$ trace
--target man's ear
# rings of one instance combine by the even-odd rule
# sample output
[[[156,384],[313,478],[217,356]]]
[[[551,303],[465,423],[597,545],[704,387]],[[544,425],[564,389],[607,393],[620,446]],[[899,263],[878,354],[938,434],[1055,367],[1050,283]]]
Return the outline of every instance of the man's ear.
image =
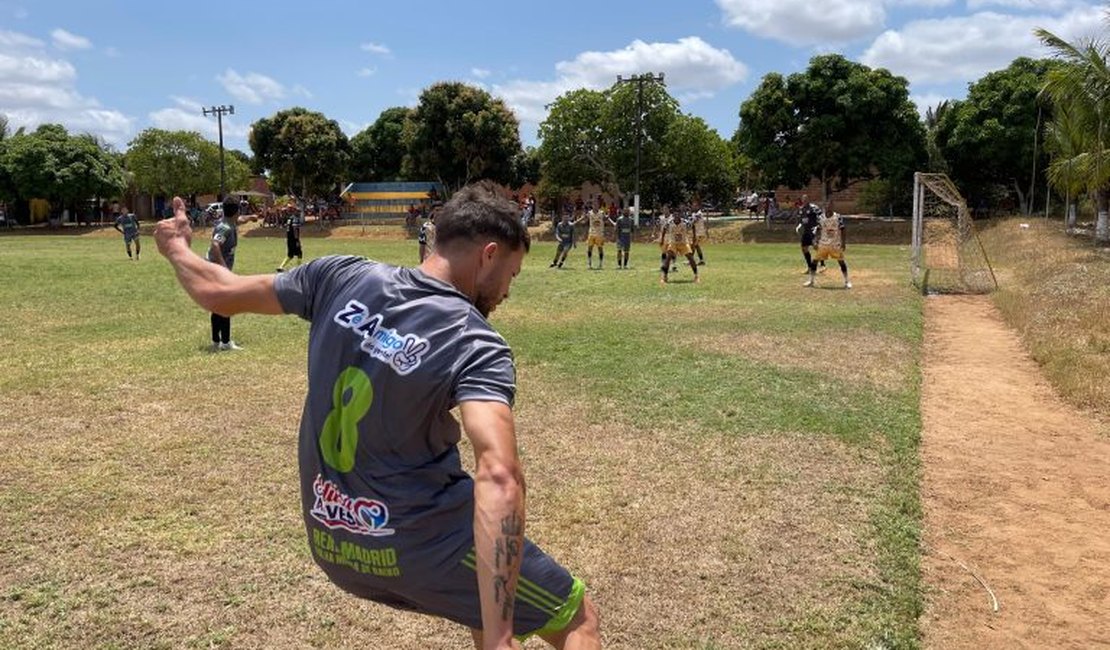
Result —
[[[491,263],[496,256],[499,250],[499,244],[495,241],[489,241],[481,249],[481,254],[482,264]]]

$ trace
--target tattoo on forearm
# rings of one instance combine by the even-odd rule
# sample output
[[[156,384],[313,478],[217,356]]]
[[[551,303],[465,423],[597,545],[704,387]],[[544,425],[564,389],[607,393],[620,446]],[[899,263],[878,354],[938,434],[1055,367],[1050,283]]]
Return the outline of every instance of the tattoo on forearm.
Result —
[[[523,519],[516,511],[501,519],[500,525],[502,537],[495,539],[494,552],[494,567],[497,574],[493,579],[495,602],[501,606],[501,612],[502,620],[511,620],[514,606],[514,592],[509,575],[514,568],[518,567],[522,552]]]
[[[514,595],[508,577],[502,575],[498,575],[493,577],[494,594],[495,602],[501,605],[501,616],[502,620],[509,620],[512,616],[514,600]]]
[[[502,519],[501,524],[501,533],[507,535],[521,535],[523,531],[523,522],[518,513],[514,512]]]

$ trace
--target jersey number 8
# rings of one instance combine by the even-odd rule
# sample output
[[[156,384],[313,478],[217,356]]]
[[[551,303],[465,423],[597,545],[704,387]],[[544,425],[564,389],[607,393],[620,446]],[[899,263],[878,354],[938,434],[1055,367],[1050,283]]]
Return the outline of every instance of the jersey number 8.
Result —
[[[333,388],[333,408],[328,414],[319,437],[319,447],[325,462],[331,467],[341,472],[350,472],[354,467],[359,435],[358,424],[367,414],[373,401],[374,391],[368,375],[360,368],[352,366],[344,370],[337,379]]]

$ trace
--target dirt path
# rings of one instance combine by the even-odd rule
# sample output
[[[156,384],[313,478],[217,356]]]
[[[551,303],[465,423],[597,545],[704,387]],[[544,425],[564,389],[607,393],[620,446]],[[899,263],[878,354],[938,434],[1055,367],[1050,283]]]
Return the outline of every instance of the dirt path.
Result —
[[[1098,434],[1096,423],[1057,399],[1015,334],[1004,325],[988,297],[936,297],[927,300],[922,398],[924,538],[926,544],[922,567],[927,593],[922,626],[928,648],[1110,648],[1110,440]],[[989,594],[969,571],[981,577],[996,595],[1000,611],[994,612]]]

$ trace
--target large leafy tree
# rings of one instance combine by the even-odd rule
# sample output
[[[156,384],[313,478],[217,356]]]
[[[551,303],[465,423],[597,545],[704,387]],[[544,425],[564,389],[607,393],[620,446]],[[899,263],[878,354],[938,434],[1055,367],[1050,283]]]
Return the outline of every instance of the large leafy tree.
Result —
[[[990,186],[1005,186],[1014,192],[1023,211],[1027,213],[1032,209],[1034,188],[1043,187],[1047,160],[1040,138],[1043,123],[1051,117],[1046,103],[1039,101],[1038,95],[1054,62],[1046,59],[1036,60],[1022,57],[1014,60],[1007,68],[990,73],[970,85],[967,99],[953,102],[939,118],[936,133],[936,144],[954,179],[966,191],[972,193],[987,193]]]
[[[405,124],[404,138],[406,151],[402,173],[409,178],[435,179],[453,191],[472,181],[484,178],[503,183],[511,181],[513,157],[521,150],[518,120],[502,100],[494,98],[485,90],[459,82],[440,82],[426,88],[421,94],[418,104]]]
[[[667,132],[679,116],[678,103],[661,84],[643,83],[642,90],[634,84],[618,84],[604,91],[577,89],[562,95],[551,105],[549,115],[541,124],[539,153],[545,182],[557,187],[570,188],[587,181],[597,183],[615,195],[623,195],[635,189],[637,132],[639,126],[641,193],[647,202],[674,195],[682,191],[670,166],[675,157],[668,154]]]
[[[784,78],[774,72],[765,76],[757,90],[740,106],[740,124],[735,140],[740,150],[760,171],[766,184],[800,187],[816,177],[822,181],[826,195],[853,183],[880,177],[891,178],[906,177],[925,160],[925,135],[914,104],[909,99],[908,82],[884,69],[873,69],[835,54],[815,56],[805,71]]]
[[[220,166],[218,145],[191,131],[173,131],[151,128],[143,131],[130,143],[125,159],[127,169],[131,172],[134,185],[141,191],[157,196],[191,195],[216,192],[220,185]],[[249,165],[243,160],[247,155],[228,149],[225,153],[225,171],[227,188],[234,189],[245,187],[250,175]]]
[[[679,115],[670,125],[664,137],[663,148],[666,153],[666,167],[681,189],[682,198],[695,198],[727,204],[736,190],[737,178],[736,165],[730,143],[724,139],[701,118],[688,115]]]
[[[62,125],[46,123],[30,133],[19,133],[5,140],[0,165],[4,169],[14,200],[41,198],[50,201],[55,210],[81,207],[87,199],[117,195],[125,186],[124,172],[119,156],[93,136],[88,134],[70,135]]]
[[[354,180],[371,182],[403,180],[402,167],[405,152],[404,141],[404,130],[406,121],[412,113],[412,109],[405,107],[391,107],[382,112],[374,123],[356,135],[351,140],[352,155],[351,174]]]
[[[1046,30],[1039,29],[1037,36],[1062,59],[1063,63],[1049,71],[1045,78],[1044,93],[1050,97],[1054,106],[1052,149],[1055,156],[1049,171],[1050,178],[1059,186],[1082,187],[1095,196],[1097,205],[1096,240],[1102,243],[1110,242],[1110,41],[1106,38],[1093,38],[1072,44]],[[1110,29],[1110,11],[1103,18]]]
[[[277,112],[273,116],[256,121],[252,126],[249,142],[258,166],[268,171],[273,186],[305,197],[329,195],[348,172],[351,155],[350,142],[336,122],[319,113],[296,107]]]

